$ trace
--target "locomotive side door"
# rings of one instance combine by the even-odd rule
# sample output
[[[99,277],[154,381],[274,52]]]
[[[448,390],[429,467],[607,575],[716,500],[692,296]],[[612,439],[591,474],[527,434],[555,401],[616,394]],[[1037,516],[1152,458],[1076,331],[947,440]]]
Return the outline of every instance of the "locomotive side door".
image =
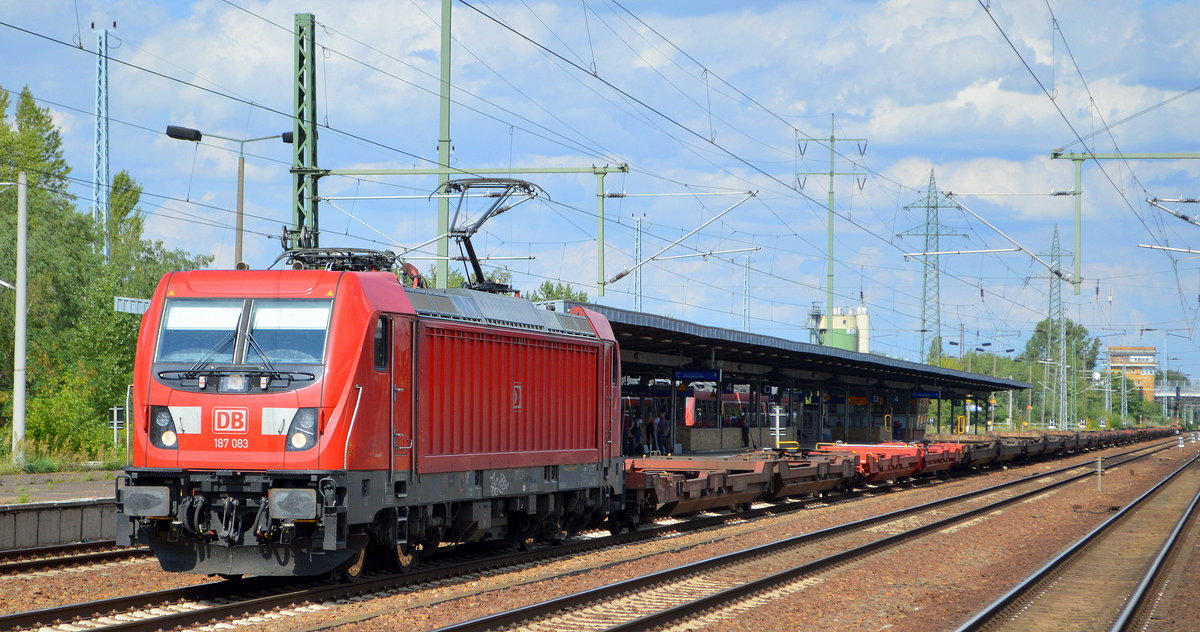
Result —
[[[411,472],[415,471],[415,460],[413,454],[415,443],[415,406],[416,396],[413,377],[415,363],[414,332],[414,321],[410,318],[398,316],[392,318],[392,423],[392,464],[394,480],[406,480],[403,475],[397,478],[396,473]]]

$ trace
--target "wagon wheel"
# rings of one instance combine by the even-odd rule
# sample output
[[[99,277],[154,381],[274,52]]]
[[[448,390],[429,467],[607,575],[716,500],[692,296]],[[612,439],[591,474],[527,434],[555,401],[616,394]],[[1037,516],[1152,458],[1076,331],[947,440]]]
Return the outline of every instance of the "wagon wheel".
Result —
[[[520,551],[528,551],[535,541],[539,531],[540,525],[534,522],[528,514],[520,514],[517,523],[511,533],[512,540]]]
[[[543,522],[541,532],[541,538],[553,545],[561,545],[567,536],[567,531],[565,527],[565,520],[562,509],[561,508]]]

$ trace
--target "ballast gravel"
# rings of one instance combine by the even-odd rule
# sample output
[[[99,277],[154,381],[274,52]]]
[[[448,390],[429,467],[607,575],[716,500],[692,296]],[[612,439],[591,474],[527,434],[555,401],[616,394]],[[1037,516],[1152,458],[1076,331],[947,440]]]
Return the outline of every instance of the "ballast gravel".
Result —
[[[1195,443],[1109,471],[1103,478],[1104,491],[1097,491],[1095,476],[951,529],[919,544],[895,547],[821,577],[780,588],[772,598],[762,598],[674,629],[692,631],[853,630],[898,632],[952,630],[1112,513],[1110,507],[1122,507],[1197,451]],[[814,506],[797,512],[586,554],[527,568],[402,589],[390,595],[326,604],[322,608],[275,617],[261,615],[236,627],[268,631],[333,629],[360,632],[403,629],[420,632],[790,537],[1073,464],[1094,462],[1096,456],[1130,449],[1125,447],[1037,463],[890,493],[875,493],[859,499]],[[11,613],[212,581],[205,577],[164,573],[150,560],[0,578],[0,613]],[[1185,630],[1198,619],[1193,578],[1200,569],[1199,553],[1188,560],[1188,572],[1180,572],[1178,601],[1165,605],[1165,611],[1190,608],[1190,618],[1176,617],[1184,627],[1161,627],[1165,630]]]

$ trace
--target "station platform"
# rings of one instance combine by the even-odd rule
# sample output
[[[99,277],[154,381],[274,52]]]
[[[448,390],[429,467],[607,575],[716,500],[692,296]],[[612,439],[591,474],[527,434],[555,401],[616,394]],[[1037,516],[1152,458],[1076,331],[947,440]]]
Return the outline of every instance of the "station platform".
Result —
[[[114,497],[114,480],[121,470],[88,470],[64,472],[28,474],[12,474],[0,475],[0,505],[12,505]]]

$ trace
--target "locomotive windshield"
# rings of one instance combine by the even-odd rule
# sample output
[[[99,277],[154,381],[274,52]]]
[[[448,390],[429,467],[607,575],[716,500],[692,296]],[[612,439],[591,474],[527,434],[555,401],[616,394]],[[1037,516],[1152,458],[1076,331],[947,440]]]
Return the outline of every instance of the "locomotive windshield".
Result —
[[[248,339],[253,341],[246,349],[246,363],[321,364],[323,360],[330,309],[330,301],[257,299],[253,303]]]
[[[244,300],[210,299],[173,299],[166,301],[157,357],[157,361],[186,363],[207,362],[229,363],[233,361],[236,335],[244,308]]]
[[[332,301],[325,299],[208,299],[176,298],[166,301],[156,357],[157,362],[200,364],[323,364]]]

